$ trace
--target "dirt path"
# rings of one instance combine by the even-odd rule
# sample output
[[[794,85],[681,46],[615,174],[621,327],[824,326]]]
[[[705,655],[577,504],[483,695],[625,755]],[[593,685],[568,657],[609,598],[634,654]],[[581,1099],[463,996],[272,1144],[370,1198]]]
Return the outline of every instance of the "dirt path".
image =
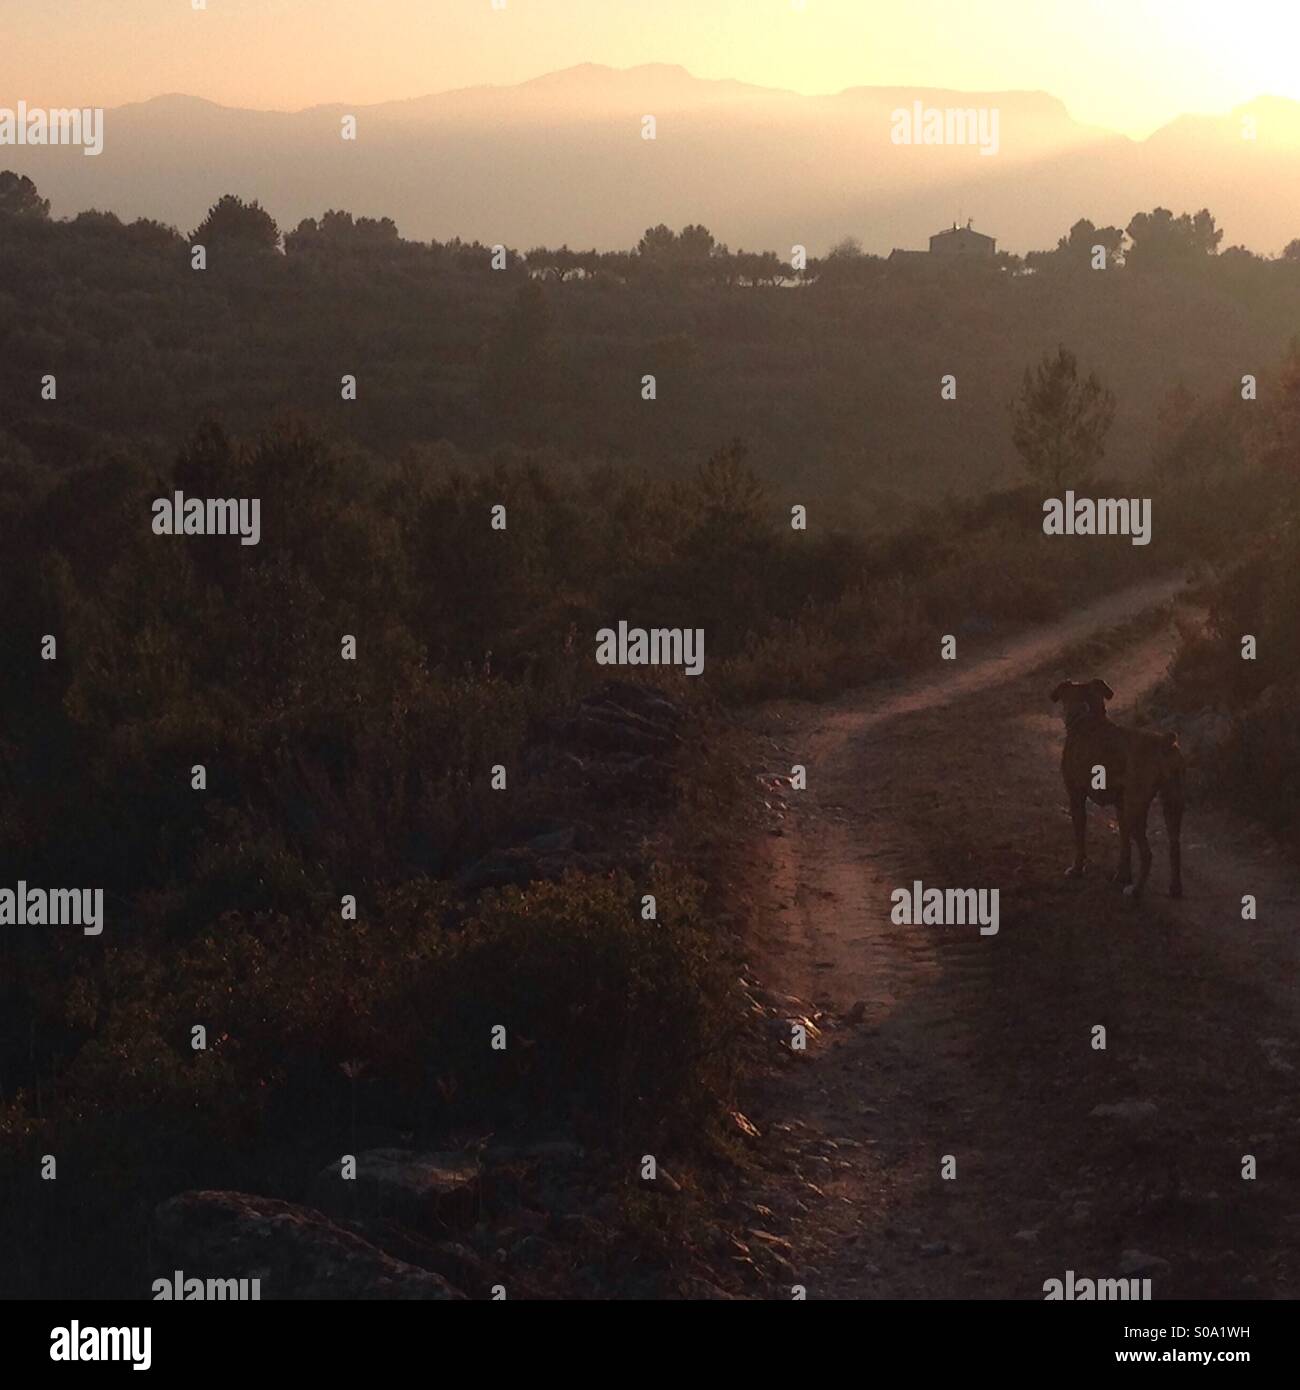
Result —
[[[1090,811],[1091,878],[1065,881],[1071,834],[1058,767],[1063,731],[1046,694],[1059,677],[1105,675],[1118,694],[1111,713],[1123,722],[1164,672],[1175,645],[1171,621],[1157,619],[1090,670],[1061,665],[1068,648],[1175,599],[1179,585],[1165,581],[1111,597],[1053,627],[1028,631],[989,656],[937,665],[929,677],[849,696],[831,706],[769,705],[755,723],[774,773],[807,766],[809,789],[787,794],[785,818],[758,844],[757,891],[749,912],[753,970],[768,991],[795,996],[824,1011],[824,1032],[801,1057],[773,1042],[774,1065],[749,1102],[765,1170],[746,1199],[756,1241],[780,1250],[810,1298],[1039,1297],[1048,1277],[1150,1275],[1156,1296],[1290,1296],[1300,1291],[1300,1070],[1297,879],[1245,830],[1193,803],[1184,826],[1185,899],[1170,902],[1162,825],[1153,833],[1154,868],[1146,902],[1136,908],[1107,880],[1117,841],[1108,818]],[[982,937],[977,926],[893,926],[890,892],[919,878],[926,886],[1000,889],[999,933]],[[1241,921],[1242,894],[1258,897],[1259,921]],[[1242,1181],[1244,1154],[1256,1156],[1258,1179]],[[1106,1050],[1093,1049],[1094,1026],[1106,1028]],[[940,1176],[945,1155],[956,1161],[955,1180]]]

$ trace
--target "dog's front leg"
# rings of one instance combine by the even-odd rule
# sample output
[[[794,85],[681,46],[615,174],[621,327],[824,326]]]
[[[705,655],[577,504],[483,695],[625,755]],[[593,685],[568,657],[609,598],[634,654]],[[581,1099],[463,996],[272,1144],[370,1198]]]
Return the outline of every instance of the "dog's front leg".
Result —
[[[1086,828],[1086,791],[1076,792],[1071,790],[1069,798],[1070,811],[1073,827],[1075,847],[1075,855],[1073,863],[1066,872],[1067,877],[1082,877],[1085,868]]]

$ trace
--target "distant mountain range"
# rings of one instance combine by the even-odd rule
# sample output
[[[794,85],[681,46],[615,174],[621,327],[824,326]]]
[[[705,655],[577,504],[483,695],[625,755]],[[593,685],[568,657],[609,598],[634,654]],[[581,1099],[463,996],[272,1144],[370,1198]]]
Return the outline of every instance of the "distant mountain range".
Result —
[[[94,206],[128,219],[146,215],[190,231],[226,191],[262,201],[285,230],[330,208],[393,218],[408,239],[459,237],[526,248],[539,244],[618,249],[633,246],[648,225],[702,222],[734,251],[806,246],[813,255],[851,234],[871,253],[926,245],[928,236],[960,216],[1013,252],[1049,247],[1080,217],[1123,226],[1134,212],[1163,204],[1177,212],[1208,206],[1233,242],[1270,255],[1300,234],[1300,103],[1266,96],[1222,116],[1182,116],[1141,142],[1075,122],[1059,100],[1040,92],[962,92],[906,87],[860,87],[829,96],[808,96],[731,81],[702,80],[673,65],[648,65],[622,70],[587,64],[512,86],[482,86],[371,106],[328,105],[293,113],[241,110],[175,94],[107,111],[104,153],[93,159],[72,148],[0,147],[0,166],[32,175],[60,217]],[[998,154],[984,157],[976,147],[892,143],[892,111],[922,107],[998,110]],[[357,117],[357,141],[339,136],[345,114]],[[643,116],[655,116],[656,139],[642,139]]]

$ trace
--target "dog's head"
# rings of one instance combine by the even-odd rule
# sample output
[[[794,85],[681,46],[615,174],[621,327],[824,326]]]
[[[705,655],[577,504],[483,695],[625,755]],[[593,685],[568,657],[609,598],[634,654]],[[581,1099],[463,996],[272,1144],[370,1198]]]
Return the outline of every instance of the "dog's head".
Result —
[[[1051,693],[1052,702],[1061,702],[1063,716],[1067,729],[1088,718],[1105,716],[1105,702],[1113,698],[1114,692],[1106,682],[1098,677],[1085,682],[1062,681]]]

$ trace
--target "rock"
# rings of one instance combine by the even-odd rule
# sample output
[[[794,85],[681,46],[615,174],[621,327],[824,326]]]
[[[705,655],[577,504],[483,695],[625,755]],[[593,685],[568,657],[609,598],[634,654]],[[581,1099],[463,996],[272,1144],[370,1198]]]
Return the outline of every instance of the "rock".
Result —
[[[777,1249],[789,1256],[793,1254],[793,1248],[790,1242],[786,1239],[769,1231],[755,1228],[747,1232],[749,1239],[771,1249]]]
[[[941,1256],[951,1253],[949,1244],[943,1240],[920,1245],[919,1252],[922,1256],[927,1258]]]
[[[442,1275],[456,1288],[475,1298],[490,1299],[492,1287],[501,1282],[500,1273],[479,1255],[465,1245],[454,1242],[432,1240],[391,1221],[345,1222],[337,1222],[401,1262]]]
[[[768,1020],[767,1028],[770,1036],[788,1047],[795,1035],[794,1030],[796,1026],[802,1027],[807,1041],[815,1041],[821,1037],[821,1030],[809,1018],[802,1016],[793,1016],[784,1018],[777,1017]]]
[[[666,750],[675,735],[655,728],[627,713],[587,707],[582,709],[566,729],[566,734],[582,747],[600,752],[625,753],[656,756]]]
[[[833,1140],[823,1137],[813,1139],[807,1143],[803,1151],[806,1155],[821,1157],[830,1157],[838,1152],[838,1144]]]
[[[463,1153],[422,1153],[407,1149],[387,1148],[364,1151],[356,1156],[356,1180],[343,1180],[337,1161],[316,1175],[309,1190],[309,1200],[326,1212],[358,1219],[390,1219],[420,1229],[469,1226],[476,1216],[480,1188],[478,1162]]]
[[[1027,1228],[1015,1233],[1013,1239],[1026,1243],[1033,1243],[1037,1241],[1040,1233],[1038,1228]]]
[[[485,1149],[483,1161],[491,1166],[522,1161],[536,1161],[552,1164],[566,1164],[580,1161],[585,1155],[585,1149],[574,1140],[558,1138],[510,1144],[497,1144]]]
[[[1154,1117],[1158,1112],[1158,1108],[1153,1102],[1142,1100],[1129,1100],[1111,1104],[1100,1104],[1094,1107],[1090,1113],[1090,1117],[1111,1117],[1131,1121],[1140,1121]]]
[[[550,853],[573,850],[575,847],[576,827],[571,825],[555,831],[539,835],[525,842],[523,848],[539,855]]]
[[[1146,1254],[1136,1249],[1129,1249],[1122,1252],[1119,1267],[1120,1275],[1124,1277],[1144,1276],[1167,1271],[1171,1268],[1169,1262],[1163,1258]]]
[[[763,987],[755,987],[752,992],[764,1005],[775,1012],[801,1014],[808,1008],[807,1002],[799,998]]]
[[[761,1137],[759,1130],[740,1110],[734,1110],[730,1112],[730,1118],[735,1127],[747,1138],[756,1140]]]
[[[780,1277],[792,1283],[797,1282],[796,1269],[792,1262],[784,1256],[773,1250],[767,1249],[763,1255],[762,1262],[770,1274]]]
[[[262,1299],[423,1300],[461,1300],[466,1297],[441,1275],[397,1260],[352,1231],[345,1230],[318,1212],[296,1204],[238,1192],[189,1191],[163,1201],[154,1212],[154,1237],[170,1268],[180,1268],[206,1278],[260,1278]]]

